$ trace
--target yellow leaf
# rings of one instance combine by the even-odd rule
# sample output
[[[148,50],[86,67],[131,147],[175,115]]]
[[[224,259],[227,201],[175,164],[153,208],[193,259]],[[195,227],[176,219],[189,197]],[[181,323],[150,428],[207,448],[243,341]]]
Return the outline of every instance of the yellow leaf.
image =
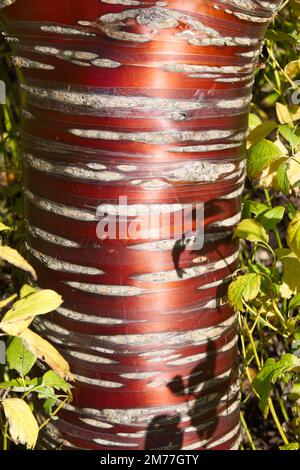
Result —
[[[0,223],[0,231],[5,231],[10,230],[8,231],[12,230],[12,229],[1,222]]]
[[[11,248],[12,247],[4,246],[0,246],[0,258],[21,269],[25,271],[30,272],[34,280],[38,279],[37,278],[36,273],[34,269],[16,250]]]
[[[279,137],[277,137],[275,141],[274,142],[274,143],[279,149],[283,157],[284,155],[288,156],[289,154],[289,152],[285,145],[283,144]]]
[[[295,156],[289,159],[289,167],[287,171],[287,176],[290,183],[293,186],[298,182],[300,181],[300,153],[297,153]]]
[[[296,214],[288,225],[287,236],[286,238],[288,247],[297,255],[300,260],[300,212],[297,212]],[[296,272],[295,275],[297,275]]]
[[[292,293],[296,294],[300,292],[300,261],[292,251],[289,255],[284,256],[279,259],[283,264],[283,276],[282,278],[283,284],[286,284]],[[284,287],[284,292],[287,296],[288,292],[287,289],[288,288]]]
[[[7,334],[11,336],[17,336],[29,326],[35,316],[48,313],[54,310],[60,306],[62,302],[62,297],[52,290],[45,289],[38,291],[33,291],[28,295],[15,302],[11,309],[7,312],[0,323],[0,328]],[[21,292],[24,292],[24,286]]]
[[[16,398],[8,398],[10,399],[5,399],[2,403],[4,410],[4,412],[9,424],[9,429],[10,435],[13,440],[16,444],[21,444],[26,445],[27,448],[32,449],[35,447],[39,431],[39,427],[37,422],[30,408],[27,403],[23,400]]]
[[[276,111],[278,119],[281,124],[287,124],[292,123],[297,120],[300,119],[300,111],[299,106],[296,105],[288,107],[289,106],[284,105],[281,103],[277,102],[276,105]]]
[[[41,360],[45,362],[55,371],[57,375],[67,380],[74,380],[74,378],[70,372],[70,368],[68,363],[61,355],[51,344],[29,329],[26,329],[21,333],[20,338],[23,342],[26,348],[28,349],[36,356]]]
[[[269,237],[264,227],[261,223],[256,220],[252,219],[244,219],[240,221],[234,231],[233,238],[243,238],[247,240],[255,243],[259,242],[268,243]]]
[[[289,62],[286,66],[285,69],[286,76],[287,74],[291,79],[295,79],[300,73],[300,59]]]

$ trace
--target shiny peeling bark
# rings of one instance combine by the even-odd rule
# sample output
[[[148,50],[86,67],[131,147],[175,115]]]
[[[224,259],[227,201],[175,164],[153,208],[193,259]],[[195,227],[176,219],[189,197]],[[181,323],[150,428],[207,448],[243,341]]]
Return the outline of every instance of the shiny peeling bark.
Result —
[[[55,314],[39,319],[35,327],[59,349],[70,363],[76,378],[75,401],[61,412],[60,419],[47,428],[42,442],[43,448],[126,449],[237,449],[239,442],[239,388],[236,369],[236,320],[226,298],[226,286],[238,262],[238,248],[231,238],[232,230],[240,218],[241,196],[244,180],[245,137],[255,68],[268,22],[275,14],[280,0],[172,0],[160,2],[141,0],[51,0],[3,0],[1,14],[5,24],[6,37],[13,47],[15,64],[22,72],[24,172],[28,255],[38,273],[39,286],[52,288],[63,295],[64,303]],[[166,239],[162,234],[137,238],[130,236],[101,240],[97,234],[98,221],[107,213],[120,223],[125,208],[119,204],[119,196],[128,198],[129,223],[138,215],[143,222],[147,221],[150,208],[170,213],[170,225],[178,240]],[[204,203],[205,245],[199,249],[188,249],[189,238],[178,229],[174,216],[184,205]]]

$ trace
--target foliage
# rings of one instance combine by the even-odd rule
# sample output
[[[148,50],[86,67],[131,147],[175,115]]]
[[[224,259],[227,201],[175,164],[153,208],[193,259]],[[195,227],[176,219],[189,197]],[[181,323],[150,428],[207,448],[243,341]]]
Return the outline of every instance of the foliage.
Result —
[[[0,429],[2,436],[2,446],[6,451],[11,445],[20,444],[30,449],[35,448],[40,430],[51,420],[56,418],[57,414],[64,404],[72,399],[71,386],[68,382],[73,380],[68,364],[55,348],[29,328],[35,317],[55,310],[62,302],[61,297],[54,291],[47,289],[40,290],[24,282],[24,278],[20,273],[22,269],[32,280],[36,281],[36,272],[20,252],[23,237],[21,184],[20,179],[20,161],[19,102],[14,69],[10,65],[8,52],[5,45],[0,43],[0,60],[1,78],[5,80],[7,87],[7,97],[6,104],[0,106],[0,241],[0,341],[6,340],[6,364],[0,366]],[[22,286],[17,295],[15,284]],[[38,367],[43,361],[47,366]],[[44,410],[43,417],[41,411],[42,407]],[[8,245],[19,248],[18,250]]]
[[[300,118],[299,105],[300,99],[299,86],[300,72],[297,45],[299,38],[297,19],[299,15],[299,3],[289,0],[269,29],[263,53],[264,62],[257,74],[249,125],[250,129],[247,145],[247,182],[244,194],[242,219],[235,229],[234,236],[241,240],[241,267],[235,274],[229,288],[229,301],[238,314],[242,360],[241,381],[243,394],[242,421],[244,428],[244,448],[257,449],[258,436],[253,431],[249,410],[255,406],[256,401],[262,413],[260,420],[268,419],[268,427],[271,419],[278,434],[276,445],[282,450],[296,450],[300,448],[300,291],[300,206],[299,202],[300,176],[300,130],[298,123]]]
[[[244,429],[243,448],[256,450],[265,440],[261,424],[264,418],[274,423],[272,430],[277,430],[278,438],[271,446],[286,450],[298,450],[300,446],[300,311],[300,154],[299,101],[300,62],[298,57],[300,33],[298,20],[300,9],[298,0],[287,0],[269,29],[257,72],[249,124],[250,131],[247,144],[247,170],[248,178],[243,199],[243,218],[236,228],[234,236],[241,241],[241,267],[234,275],[228,294],[230,303],[238,313],[241,359],[241,388],[243,396],[241,419]],[[56,416],[63,404],[71,398],[71,387],[67,380],[72,380],[68,364],[52,346],[28,328],[36,315],[42,315],[56,308],[61,300],[57,294],[49,290],[39,291],[20,280],[19,269],[23,269],[35,279],[35,272],[20,253],[20,243],[23,239],[22,206],[20,175],[20,106],[14,70],[9,61],[8,47],[0,43],[0,68],[7,86],[7,103],[0,107],[0,230],[8,242],[5,246],[0,246],[1,272],[0,308],[3,312],[0,325],[3,335],[8,335],[5,367],[0,365],[0,428],[3,432],[3,449],[7,448],[11,440],[31,448],[35,447],[39,430]],[[22,286],[17,295],[12,284],[11,270],[7,268],[9,262],[15,265],[14,279]],[[37,421],[37,402],[41,402],[48,417],[42,422]],[[40,375],[35,365],[45,360],[50,369]],[[249,418],[258,415],[259,426]],[[262,410],[260,414],[252,413],[255,408]]]

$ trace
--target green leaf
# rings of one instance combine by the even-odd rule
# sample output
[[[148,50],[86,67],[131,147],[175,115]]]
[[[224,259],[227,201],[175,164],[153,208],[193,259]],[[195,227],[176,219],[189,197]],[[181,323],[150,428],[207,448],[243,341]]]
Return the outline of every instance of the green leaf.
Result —
[[[22,299],[33,293],[38,292],[38,290],[27,284],[26,284],[24,285],[23,285],[20,291],[20,298]]]
[[[252,383],[254,389],[260,398],[260,408],[264,415],[267,416],[269,409],[268,399],[270,394],[272,385],[287,372],[294,371],[300,367],[300,359],[295,356],[291,354],[284,354],[278,362],[273,358],[269,358],[265,363],[262,369],[257,375]]]
[[[63,378],[59,377],[54,371],[50,370],[51,371],[46,372],[43,377],[42,384],[46,387],[52,387],[57,390],[61,390],[67,393],[71,391],[71,388],[70,384],[66,382]]]
[[[244,219],[239,223],[234,231],[234,238],[239,237],[237,238],[242,238],[255,243],[259,242],[268,243],[269,239],[268,235],[265,229],[261,223],[255,220],[251,219]]]
[[[35,316],[45,314],[54,310],[60,306],[62,302],[62,297],[52,290],[45,289],[30,294],[16,302],[3,318],[0,324],[0,328],[9,335],[16,336],[26,329],[33,320]]]
[[[300,383],[298,382],[296,382],[293,386],[288,396],[288,397],[290,401],[295,401],[299,400],[300,396]]]
[[[269,93],[263,98],[261,102],[264,106],[269,107],[273,107],[276,102],[281,96],[276,92],[273,92]]]
[[[283,451],[286,450],[286,451],[293,450],[299,450],[300,448],[300,444],[298,443],[290,443],[279,447],[279,450]]]
[[[293,218],[288,227],[287,234],[287,243],[290,249],[294,251],[295,254],[299,257],[300,257],[300,212],[297,212],[296,216]]]
[[[297,39],[295,35],[284,32],[280,30],[277,31],[269,29],[266,34],[266,38],[278,42],[282,42],[285,47],[286,43],[290,43],[292,45],[296,45],[297,41]]]
[[[51,398],[55,397],[55,392],[53,387],[42,386],[38,388],[38,398],[40,399],[44,399]]]
[[[258,201],[252,200],[250,202],[250,212],[256,216],[257,216],[263,212],[267,211],[269,208],[270,207]]]
[[[50,344],[50,343],[34,332],[29,329],[25,329],[20,335],[21,339],[27,348],[41,360],[47,363],[51,369],[55,371],[58,375],[70,381],[75,381],[74,377],[70,371],[70,367],[68,363],[57,350],[57,349]]]
[[[286,75],[288,75],[293,81],[299,74],[300,76],[300,59],[296,60],[294,60],[290,62],[286,65],[284,70]]]
[[[292,126],[288,125],[280,125],[279,127],[279,131],[282,136],[288,141],[293,148],[297,148],[300,144],[300,137],[296,134],[294,129]]]
[[[23,344],[19,338],[15,337],[11,342],[7,349],[6,354],[7,361],[9,368],[17,371],[21,376],[25,376],[31,369],[35,363],[37,359],[35,355],[30,352]]]
[[[280,259],[283,257],[288,256],[292,254],[292,250],[291,250],[288,248],[276,248],[274,251],[276,255],[277,258]]]
[[[268,167],[274,161],[282,155],[278,147],[272,142],[264,139],[251,146],[247,153],[247,173],[250,178],[257,178],[260,176],[264,169]]]
[[[240,276],[229,285],[228,294],[229,301],[232,307],[237,311],[243,312],[246,308],[243,303],[256,298],[259,293],[261,284],[261,278],[260,274],[252,273]]]
[[[277,170],[276,176],[276,180],[278,185],[280,189],[284,194],[288,195],[290,190],[290,184],[288,176],[289,163],[287,161],[283,161],[279,166]]]
[[[273,229],[277,226],[276,225],[280,223],[284,215],[285,211],[285,207],[281,206],[277,206],[264,212],[259,215],[256,220],[262,224],[266,230],[267,232],[272,229]]]
[[[273,121],[268,121],[261,124],[251,131],[247,139],[250,144],[255,144],[266,137],[277,128],[277,124]]]

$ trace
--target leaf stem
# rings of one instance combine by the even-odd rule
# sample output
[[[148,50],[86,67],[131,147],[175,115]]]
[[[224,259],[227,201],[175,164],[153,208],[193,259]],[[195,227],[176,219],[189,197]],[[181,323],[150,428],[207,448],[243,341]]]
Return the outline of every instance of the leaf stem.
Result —
[[[272,415],[274,421],[280,434],[283,441],[286,446],[287,444],[288,446],[289,442],[285,433],[279,420],[276,412],[274,407],[272,399],[269,396],[269,399],[268,399],[270,411]]]
[[[60,404],[56,409],[51,415],[52,416],[47,419],[40,425],[39,430],[40,431],[52,420],[53,416],[55,416],[60,410],[68,400],[68,397],[66,397],[66,399],[60,403]]]
[[[6,422],[3,429],[3,449],[4,451],[8,450],[8,434],[7,436],[8,428],[8,422]]]

